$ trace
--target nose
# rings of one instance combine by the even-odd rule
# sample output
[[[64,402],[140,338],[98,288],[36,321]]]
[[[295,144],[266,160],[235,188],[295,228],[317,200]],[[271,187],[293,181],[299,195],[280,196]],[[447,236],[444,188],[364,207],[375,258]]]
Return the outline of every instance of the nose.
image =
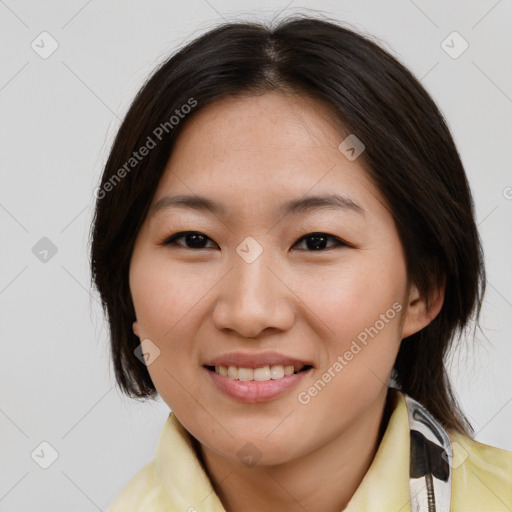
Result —
[[[213,312],[213,322],[217,329],[233,331],[239,336],[245,338],[258,338],[265,329],[285,331],[292,327],[295,316],[295,311],[292,303],[294,294],[287,286],[285,273],[280,266],[266,257],[264,252],[254,261],[249,263],[237,255],[233,259],[233,266],[217,289],[218,294]]]

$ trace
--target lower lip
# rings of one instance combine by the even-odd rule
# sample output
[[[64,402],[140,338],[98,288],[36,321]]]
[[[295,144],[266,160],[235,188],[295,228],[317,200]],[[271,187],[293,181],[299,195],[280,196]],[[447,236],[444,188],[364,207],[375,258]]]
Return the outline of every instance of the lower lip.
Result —
[[[278,379],[265,381],[242,381],[223,376],[206,368],[205,369],[211,377],[218,389],[230,397],[246,403],[257,403],[269,401],[281,396],[296,386],[305,376],[311,372],[312,368],[307,370]]]

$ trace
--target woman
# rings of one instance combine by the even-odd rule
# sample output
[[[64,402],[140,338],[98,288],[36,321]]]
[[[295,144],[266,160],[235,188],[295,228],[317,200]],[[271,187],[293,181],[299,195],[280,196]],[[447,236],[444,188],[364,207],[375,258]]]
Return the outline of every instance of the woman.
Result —
[[[158,393],[172,410],[161,435],[156,455],[123,489],[108,512],[182,510],[244,512],[272,510],[344,511],[504,511],[512,508],[512,453],[473,441],[472,429],[455,400],[444,365],[450,345],[479,314],[485,282],[482,253],[467,179],[451,135],[435,103],[408,70],[371,40],[333,22],[300,17],[284,20],[275,28],[249,23],[224,24],[193,41],[159,67],[137,95],[117,134],[99,186],[92,237],[91,269],[109,321],[114,365],[118,384],[131,397],[154,398]]]

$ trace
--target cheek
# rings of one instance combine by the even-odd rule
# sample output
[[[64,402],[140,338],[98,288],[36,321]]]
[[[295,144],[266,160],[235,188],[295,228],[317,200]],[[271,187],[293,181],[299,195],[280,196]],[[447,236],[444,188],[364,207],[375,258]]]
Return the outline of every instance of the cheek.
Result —
[[[130,269],[130,287],[137,319],[143,335],[163,340],[173,336],[173,331],[179,331],[193,316],[194,312],[199,306],[200,299],[211,285],[193,272],[187,272],[182,269],[178,269],[166,262],[159,261],[155,258],[149,259],[144,264],[142,260],[134,262]]]
[[[305,304],[324,321],[332,339],[338,336],[343,341],[349,336],[353,337],[366,328],[372,326],[392,307],[394,303],[402,300],[405,283],[405,269],[398,268],[391,269],[382,261],[377,258],[359,258],[357,254],[353,259],[327,273],[323,272],[322,279],[317,276],[310,276],[296,285],[302,289],[299,295],[306,297]],[[396,308],[391,310],[389,316],[395,317]]]
[[[184,270],[183,265],[178,268],[159,254],[151,256],[146,255],[134,259],[130,271],[130,284],[141,340],[148,339],[158,347],[159,355],[147,368],[151,378],[160,395],[174,409],[180,410],[182,402],[186,403],[190,392],[199,397],[201,389],[196,389],[193,373],[199,359],[199,346],[194,342],[197,338],[205,312],[206,292],[212,289],[219,279],[213,272],[198,272]],[[188,392],[184,392],[182,386],[185,381]]]
[[[187,410],[190,394],[197,397],[200,393],[200,389],[195,389],[195,383],[187,377],[191,374],[190,364],[197,360],[196,348],[191,342],[198,332],[194,317],[198,312],[200,298],[204,293],[204,286],[195,286],[187,273],[177,271],[166,262],[159,261],[155,258],[142,258],[134,260],[130,269],[130,287],[140,333],[140,340],[148,339],[158,347],[158,356],[146,367],[157,392],[172,410]],[[183,385],[188,389],[185,393]]]
[[[323,328],[323,342],[327,356],[309,388],[301,389],[300,403],[309,405],[307,409],[314,416],[339,425],[348,418],[359,416],[387,386],[401,340],[400,331],[400,323],[403,306],[401,302],[401,291],[395,280],[382,276],[375,265],[373,272],[368,266],[365,271],[359,266],[359,272],[348,272],[337,279],[331,279],[327,288],[322,291],[316,291],[311,300],[317,300],[322,307],[317,309]],[[332,404],[336,404],[338,413],[332,413]],[[330,299],[321,298],[327,295]]]
[[[321,320],[327,359],[322,361],[323,371],[329,370],[340,377],[331,388],[341,394],[348,389],[360,392],[373,381],[377,387],[387,380],[393,366],[401,339],[400,323],[403,307],[403,291],[406,285],[406,275],[405,266],[399,257],[394,258],[392,249],[385,252],[367,252],[358,254],[343,266],[336,269],[319,285],[313,285],[313,280],[309,284],[309,305]],[[340,364],[333,368],[336,361]]]

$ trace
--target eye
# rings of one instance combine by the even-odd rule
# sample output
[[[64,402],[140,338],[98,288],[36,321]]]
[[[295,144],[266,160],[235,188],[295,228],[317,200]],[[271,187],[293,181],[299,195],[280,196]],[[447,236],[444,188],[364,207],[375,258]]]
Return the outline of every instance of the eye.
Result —
[[[162,245],[174,245],[183,246],[183,244],[177,242],[177,240],[184,239],[190,244],[190,247],[184,246],[184,248],[191,249],[200,249],[209,248],[204,245],[207,240],[212,240],[205,235],[199,232],[193,231],[185,231],[174,234],[165,239]]]
[[[335,244],[326,248],[329,249],[334,248],[340,246],[350,246],[350,245],[337,237],[324,233],[311,233],[304,236],[295,243],[297,244],[303,241],[306,241],[306,245],[309,250],[318,252],[326,249],[325,244],[328,239],[334,240]]]
[[[311,233],[300,238],[295,244],[296,245],[304,241],[306,242],[306,250],[316,252],[341,246],[350,246],[352,245],[332,235],[319,232],[317,233]],[[183,231],[170,236],[163,241],[161,245],[175,245],[183,247],[187,249],[199,249],[212,248],[205,246],[206,242],[211,239],[202,233],[195,231]],[[325,246],[328,239],[334,240],[334,244],[329,247]],[[186,240],[184,244],[177,242],[182,239]]]

